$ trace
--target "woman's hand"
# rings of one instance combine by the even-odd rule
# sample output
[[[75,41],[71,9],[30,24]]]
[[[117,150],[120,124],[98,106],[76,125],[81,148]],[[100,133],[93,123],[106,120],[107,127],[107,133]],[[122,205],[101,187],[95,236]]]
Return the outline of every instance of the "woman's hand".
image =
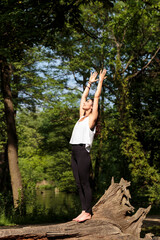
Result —
[[[95,82],[99,80],[97,79],[96,78],[98,74],[97,72],[93,72],[95,73],[91,73],[89,80],[89,83],[93,84],[91,83]]]
[[[108,77],[106,76],[105,75],[107,71],[108,70],[104,69],[100,71],[99,77],[99,81],[102,81]]]

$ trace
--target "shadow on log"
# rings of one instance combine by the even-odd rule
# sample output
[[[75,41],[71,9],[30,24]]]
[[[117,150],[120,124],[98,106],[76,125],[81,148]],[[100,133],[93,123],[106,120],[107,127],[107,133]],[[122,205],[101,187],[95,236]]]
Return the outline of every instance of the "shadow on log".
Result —
[[[42,226],[38,226],[26,227],[15,229],[4,229],[0,231],[0,239],[25,239],[29,238],[36,239],[64,239],[77,240],[75,239],[84,240],[97,240],[101,239],[108,240],[137,240],[142,239],[146,240],[153,239],[151,234],[146,234],[145,238],[140,238],[141,227],[143,221],[150,210],[151,206],[145,209],[141,208],[133,215],[131,215],[134,210],[129,201],[131,197],[128,188],[130,186],[130,182],[128,182],[123,179],[120,180],[120,183],[114,183],[113,177],[110,187],[106,190],[104,194],[96,204],[93,208],[93,215],[92,219],[87,221],[83,223],[78,223],[73,221],[65,223],[52,225]]]

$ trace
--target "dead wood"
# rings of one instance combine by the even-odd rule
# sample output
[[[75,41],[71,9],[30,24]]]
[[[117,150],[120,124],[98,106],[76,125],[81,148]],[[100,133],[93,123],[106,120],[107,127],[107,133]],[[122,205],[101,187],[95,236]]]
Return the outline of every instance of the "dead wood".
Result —
[[[143,238],[140,238],[141,227],[144,220],[151,207],[150,205],[147,209],[140,208],[133,216],[134,208],[130,203],[130,199],[131,197],[128,188],[130,186],[130,182],[128,182],[123,179],[121,179],[119,183],[115,183],[113,177],[110,187],[106,190],[104,194],[95,205],[93,208],[93,215],[92,219],[87,221],[83,223],[78,223],[73,221],[65,223],[52,225],[42,226],[36,226],[19,228],[5,229],[0,231],[0,240],[9,239],[28,239],[26,238],[35,239],[64,239],[77,240],[75,239],[84,240],[96,240],[100,239],[109,240],[138,240]],[[145,238],[142,239],[146,240],[153,239],[153,234],[146,234]]]

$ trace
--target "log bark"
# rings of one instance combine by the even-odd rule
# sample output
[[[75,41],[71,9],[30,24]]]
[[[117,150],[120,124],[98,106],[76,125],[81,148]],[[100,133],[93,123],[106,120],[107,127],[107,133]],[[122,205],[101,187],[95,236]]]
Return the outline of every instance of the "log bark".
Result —
[[[128,182],[123,179],[121,179],[119,183],[115,183],[113,177],[110,187],[106,190],[104,194],[95,205],[93,208],[93,215],[92,219],[87,221],[83,223],[79,223],[72,221],[66,223],[51,225],[44,226],[26,227],[19,229],[5,229],[0,231],[0,239],[21,239],[26,238],[39,239],[43,238],[48,239],[61,239],[76,240],[76,239],[83,240],[97,240],[101,239],[108,240],[136,240],[143,239],[147,240],[152,239],[153,235],[151,234],[146,234],[145,238],[141,238],[140,235],[142,223],[145,218],[151,207],[150,205],[147,209],[141,208],[133,215],[134,208],[129,202],[131,197],[128,188],[130,186],[130,182]]]

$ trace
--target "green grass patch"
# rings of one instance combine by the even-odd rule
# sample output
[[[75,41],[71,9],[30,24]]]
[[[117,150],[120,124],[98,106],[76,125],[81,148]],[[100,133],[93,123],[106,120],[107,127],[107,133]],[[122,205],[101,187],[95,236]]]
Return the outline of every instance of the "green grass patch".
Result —
[[[4,212],[1,212],[0,215],[0,226],[14,226],[15,224],[8,218]]]

